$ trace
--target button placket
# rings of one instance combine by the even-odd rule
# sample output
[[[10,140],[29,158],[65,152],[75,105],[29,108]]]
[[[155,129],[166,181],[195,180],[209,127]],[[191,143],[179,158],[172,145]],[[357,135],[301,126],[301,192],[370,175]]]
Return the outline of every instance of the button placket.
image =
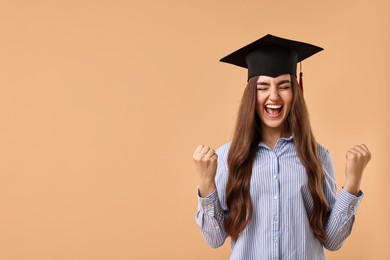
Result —
[[[279,144],[280,143],[277,143],[273,152],[272,150],[272,173],[271,178],[272,188],[272,192],[271,196],[272,200],[272,214],[271,218],[272,224],[272,240],[274,244],[273,249],[272,256],[276,258],[277,260],[279,257],[279,237],[280,233],[279,226],[279,213],[280,207],[279,203],[280,199],[279,174],[279,169],[277,152],[277,148]]]

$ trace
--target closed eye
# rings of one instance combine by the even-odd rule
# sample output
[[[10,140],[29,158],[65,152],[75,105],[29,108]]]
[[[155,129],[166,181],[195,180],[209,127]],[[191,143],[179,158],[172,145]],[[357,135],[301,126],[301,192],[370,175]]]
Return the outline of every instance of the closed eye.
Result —
[[[288,85],[283,85],[285,86],[280,86],[279,89],[288,89],[291,87]]]
[[[257,85],[257,90],[267,90],[270,86],[270,84],[266,82],[258,82]]]

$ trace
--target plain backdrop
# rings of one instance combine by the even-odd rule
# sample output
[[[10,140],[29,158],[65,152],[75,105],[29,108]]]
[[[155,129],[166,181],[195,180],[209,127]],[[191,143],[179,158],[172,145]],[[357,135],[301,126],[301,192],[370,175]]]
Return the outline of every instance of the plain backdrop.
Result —
[[[369,147],[373,155],[362,184],[365,195],[357,216],[352,234],[339,252],[326,252],[329,260],[351,259],[376,260],[390,259],[388,235],[390,231],[388,193],[390,168],[388,155],[390,123],[389,116],[390,5],[388,0],[294,1],[168,0],[164,1],[86,0],[31,1],[23,0],[0,0],[0,260],[119,260],[126,259],[221,260],[229,258],[230,240],[217,250],[207,246],[195,222],[197,177],[192,163],[192,152],[198,144],[207,144],[215,148],[230,140],[235,122],[237,110],[246,82],[246,70],[218,62],[220,58],[268,33],[315,44],[326,49],[303,63],[305,95],[315,136],[331,152],[337,175],[338,189],[344,182],[345,152],[354,145],[364,143]]]

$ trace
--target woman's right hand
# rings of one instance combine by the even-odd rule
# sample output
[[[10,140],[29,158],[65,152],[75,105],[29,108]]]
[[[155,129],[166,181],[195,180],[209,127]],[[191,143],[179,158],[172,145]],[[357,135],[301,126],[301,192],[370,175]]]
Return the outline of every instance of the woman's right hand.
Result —
[[[216,189],[215,182],[215,178],[217,167],[217,161],[218,157],[214,150],[207,146],[202,145],[198,145],[194,152],[193,157],[194,164],[199,177],[199,186],[198,186],[201,197],[206,197],[210,194]]]

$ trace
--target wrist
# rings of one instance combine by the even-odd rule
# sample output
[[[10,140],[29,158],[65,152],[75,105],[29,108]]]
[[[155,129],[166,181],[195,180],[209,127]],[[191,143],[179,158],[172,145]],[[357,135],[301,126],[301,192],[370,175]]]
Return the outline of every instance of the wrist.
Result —
[[[206,197],[212,193],[216,188],[215,182],[214,181],[210,182],[201,182],[203,181],[199,182],[198,188],[200,197]]]
[[[360,184],[356,182],[349,182],[347,179],[343,187],[343,189],[349,193],[354,195],[357,196],[360,190]]]

